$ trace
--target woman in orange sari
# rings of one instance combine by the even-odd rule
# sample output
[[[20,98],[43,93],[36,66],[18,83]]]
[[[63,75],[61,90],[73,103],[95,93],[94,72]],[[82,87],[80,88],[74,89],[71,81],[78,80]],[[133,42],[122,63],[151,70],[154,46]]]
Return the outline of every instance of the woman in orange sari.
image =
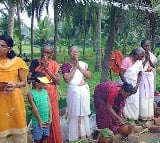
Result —
[[[60,77],[58,72],[60,67],[58,63],[56,61],[52,60],[52,56],[54,53],[54,52],[53,48],[49,45],[44,45],[42,49],[41,50],[41,59],[36,59],[31,62],[30,69],[30,73],[35,73],[33,72],[38,71],[44,73],[50,81],[51,83],[46,86],[46,88],[48,92],[51,104],[52,112],[52,121],[51,126],[50,135],[48,139],[48,143],[62,143],[62,136],[60,124],[59,110],[58,103],[58,94],[56,85],[60,83]]]

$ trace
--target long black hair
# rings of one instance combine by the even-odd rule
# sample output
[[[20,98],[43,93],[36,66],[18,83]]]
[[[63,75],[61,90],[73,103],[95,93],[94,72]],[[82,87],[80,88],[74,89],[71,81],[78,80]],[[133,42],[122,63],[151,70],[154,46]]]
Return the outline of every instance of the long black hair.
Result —
[[[14,43],[12,38],[10,36],[4,35],[0,35],[0,40],[2,40],[6,42],[7,46],[11,48],[12,49],[8,52],[7,57],[7,58],[11,59],[15,57],[16,55],[14,51],[12,50],[13,46]]]

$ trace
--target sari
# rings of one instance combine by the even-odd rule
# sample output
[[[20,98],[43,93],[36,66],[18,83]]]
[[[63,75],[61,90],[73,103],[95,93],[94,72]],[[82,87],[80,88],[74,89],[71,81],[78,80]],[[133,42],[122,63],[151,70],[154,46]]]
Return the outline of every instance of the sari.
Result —
[[[6,137],[6,136],[11,134],[15,134],[19,135],[27,133],[26,117],[26,113],[24,100],[21,89],[19,88],[15,88],[14,90],[10,92],[0,91],[0,110],[0,137]],[[19,69],[23,69],[25,77],[27,80],[28,68],[26,64],[22,59],[18,57],[14,57],[13,59],[7,59],[7,61],[0,61],[0,82],[6,82],[11,81],[17,83],[19,80],[18,75],[18,71]]]
[[[121,86],[121,84],[114,82],[103,82],[99,84],[95,87],[94,94],[94,104],[96,112],[96,121],[98,129],[102,129],[107,128],[111,129],[114,133],[118,133],[119,123],[117,123],[115,118],[113,117],[112,113],[107,110],[107,103],[111,105],[112,105],[113,110],[117,113],[115,114],[120,115],[118,116],[122,117],[122,112],[121,112],[125,105],[125,101],[127,101],[123,97],[118,95],[119,93],[119,89]]]
[[[67,104],[68,108],[69,126],[69,141],[73,141],[79,138],[79,136],[90,136],[89,117],[87,116],[91,113],[90,110],[90,93],[88,84],[85,81],[85,84],[81,85],[80,84],[82,80],[84,80],[83,74],[77,69],[73,77],[69,83],[68,82],[67,93]],[[72,66],[68,63],[66,63],[62,65],[62,74],[67,73],[69,73],[72,68]],[[88,68],[88,66],[85,62],[79,61],[79,66],[81,66],[81,68]]]
[[[126,79],[127,83],[132,84],[133,87],[136,86],[139,72],[143,70],[143,68],[142,61],[138,60],[133,64],[132,63],[130,58],[128,57],[127,57],[122,61],[121,66],[122,69],[126,69],[125,74],[124,72],[124,76]],[[126,102],[124,110],[126,117],[131,118],[135,119],[133,120],[138,120],[139,116],[139,87],[137,91],[135,94],[133,94],[126,99]],[[122,83],[121,79],[120,82],[121,83]]]
[[[147,70],[150,66],[149,62],[147,62],[144,67],[144,70],[142,72],[142,78],[140,84],[140,114],[139,118],[143,120],[149,120],[154,119],[154,96],[155,82],[155,78],[154,71],[155,73],[154,69],[155,70],[153,67],[151,71]],[[157,59],[150,51],[150,58],[153,64],[155,65],[157,63]]]
[[[50,136],[48,137],[48,141],[46,142],[51,143],[62,143],[62,136],[60,122],[59,108],[58,103],[58,93],[56,85],[51,79],[51,78],[45,70],[42,70],[42,74],[43,72],[47,78],[51,81],[51,83],[46,85],[46,89],[47,89],[51,105],[52,115],[52,121],[50,127]],[[56,61],[50,60],[49,59],[48,66],[48,67],[52,72],[54,74],[58,73],[59,69],[60,68],[58,63]],[[39,64],[38,60],[34,60],[34,62],[32,62],[30,68],[32,72],[35,71],[37,71],[40,65]],[[36,68],[35,69],[35,70],[32,69]]]

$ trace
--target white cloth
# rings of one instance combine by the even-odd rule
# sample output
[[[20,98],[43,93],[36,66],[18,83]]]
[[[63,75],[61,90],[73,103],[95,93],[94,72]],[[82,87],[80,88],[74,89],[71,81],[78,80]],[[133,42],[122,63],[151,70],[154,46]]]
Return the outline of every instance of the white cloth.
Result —
[[[140,114],[139,118],[145,120],[149,120],[154,119],[154,103],[153,105],[154,101],[154,98],[140,98],[140,104],[141,102],[140,107]]]
[[[126,103],[124,109],[125,115],[129,118],[134,118],[132,119],[137,120],[139,115],[139,88],[135,94],[133,94],[126,99]],[[135,85],[136,87],[139,72],[143,70],[143,67],[142,62],[143,61],[137,60],[134,64],[127,69],[126,70],[124,74],[124,76],[126,79],[127,83],[132,84],[134,88]],[[122,82],[121,80],[120,82]]]
[[[142,73],[142,76],[139,88],[140,90],[140,113],[139,118],[145,120],[149,120],[154,118],[154,96],[155,80],[155,74],[154,76],[155,72],[154,73],[155,68],[154,70],[153,68],[151,72],[146,72],[148,67],[150,67],[150,64],[151,63],[147,62],[144,67],[144,69]],[[157,62],[157,58],[154,55],[154,54],[150,52],[150,59],[155,66]]]
[[[68,139],[68,134],[69,130],[68,123],[68,119],[66,119],[65,115],[60,117],[60,122],[62,133],[63,141],[67,141]]]
[[[69,127],[69,141],[74,141],[72,140],[78,139],[79,135],[88,135],[90,134],[89,119],[88,115],[91,113],[90,110],[90,92],[89,87],[87,83],[85,85],[79,86],[79,85],[84,78],[82,73],[77,69],[73,77],[69,83],[68,82],[67,95],[67,103],[68,109]],[[79,66],[82,68],[88,68],[88,65],[85,63],[81,61],[79,61]],[[80,117],[80,125],[77,119]],[[79,128],[80,127],[82,128]]]
[[[86,135],[89,136],[91,135],[90,130],[89,122],[89,118],[88,116],[84,116],[82,117],[74,117],[69,119],[69,141],[74,141],[78,139],[80,137],[78,136],[85,137]],[[77,118],[80,118],[80,124],[79,121],[78,122],[79,119]]]

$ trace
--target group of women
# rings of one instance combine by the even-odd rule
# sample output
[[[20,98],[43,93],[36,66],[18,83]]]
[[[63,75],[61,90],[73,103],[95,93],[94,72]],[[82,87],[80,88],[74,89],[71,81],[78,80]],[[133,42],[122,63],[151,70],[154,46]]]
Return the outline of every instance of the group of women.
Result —
[[[57,85],[60,83],[60,77],[59,73],[60,67],[58,63],[52,59],[55,50],[49,45],[44,45],[41,49],[41,58],[33,60],[28,68],[25,62],[21,58],[17,57],[13,49],[13,39],[9,36],[1,35],[0,38],[0,110],[0,143],[5,143],[7,139],[8,135],[12,135],[13,143],[27,143],[27,133],[26,116],[25,105],[22,93],[20,88],[25,87],[28,77],[29,79],[34,72],[43,72],[50,82],[46,87],[51,104],[52,112],[52,121],[50,131],[50,135],[47,142],[50,143],[62,143],[62,138],[59,115]],[[120,72],[120,82],[106,82],[98,84],[95,88],[94,93],[94,100],[96,112],[96,120],[98,128],[105,128],[107,127],[111,129],[115,132],[117,132],[118,124],[126,117],[138,120],[138,118],[145,119],[153,119],[153,111],[154,73],[153,69],[155,68],[156,58],[148,49],[148,40],[142,42],[142,47],[133,50],[130,57],[126,57],[122,62]],[[91,79],[91,74],[88,68],[88,64],[82,61],[79,61],[79,51],[76,46],[72,46],[69,50],[70,62],[62,64],[62,72],[64,80],[68,84],[67,91],[67,101],[69,125],[69,142],[81,138],[85,138],[91,136],[89,124],[90,104],[90,91],[86,79]]]
[[[21,58],[17,57],[13,49],[13,40],[10,36],[2,35],[0,38],[0,106],[1,110],[0,115],[0,143],[4,143],[7,141],[7,137],[11,135],[12,139],[14,143],[27,143],[27,133],[26,116],[25,105],[23,97],[21,90],[22,87],[26,86],[27,82],[27,78],[29,79],[34,72],[40,72],[44,74],[49,79],[50,83],[46,85],[51,105],[52,115],[52,120],[50,128],[50,135],[47,142],[50,143],[63,143],[60,123],[60,119],[59,115],[57,86],[60,82],[60,77],[59,73],[60,67],[56,61],[52,60],[52,56],[54,55],[54,49],[49,45],[44,45],[41,49],[41,55],[40,59],[36,59],[31,61],[29,68],[27,66],[25,62]],[[87,83],[86,84],[86,79],[92,78],[86,62],[78,61],[79,54],[78,47],[72,46],[69,50],[69,55],[71,59],[68,63],[65,63],[62,67],[62,71],[65,82],[68,83],[67,94],[68,113],[69,123],[69,141],[75,140],[79,138],[85,138],[90,135],[89,121],[90,107],[90,96],[89,87]]]
[[[94,101],[96,112],[96,119],[98,128],[102,129],[103,128],[109,128],[116,133],[118,130],[119,126],[122,122],[128,118],[131,118],[135,120],[135,123],[139,123],[141,121],[145,121],[149,120],[154,119],[154,103],[153,105],[154,99],[155,74],[155,70],[157,59],[153,54],[153,53],[149,51],[149,40],[142,40],[140,48],[133,49],[130,55],[122,60],[120,68],[119,77],[119,83],[113,82],[107,82],[101,83],[96,86],[94,93]]]

